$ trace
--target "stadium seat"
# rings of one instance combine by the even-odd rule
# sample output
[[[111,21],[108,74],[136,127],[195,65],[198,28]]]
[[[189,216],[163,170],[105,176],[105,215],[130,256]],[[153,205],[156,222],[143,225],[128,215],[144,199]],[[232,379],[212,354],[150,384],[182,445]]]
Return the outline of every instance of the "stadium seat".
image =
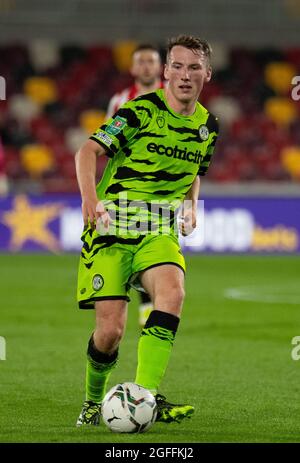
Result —
[[[209,109],[214,115],[218,117],[221,125],[230,125],[241,116],[241,111],[238,100],[228,96],[216,96],[218,97],[211,98],[207,104]]]
[[[59,50],[57,46],[54,41],[50,40],[43,39],[43,40],[39,39],[35,39],[30,42],[28,48],[30,58],[33,65],[35,69],[39,72],[46,71],[50,68],[52,68],[59,64]]]
[[[33,144],[31,145],[26,145],[22,148],[20,153],[21,157],[21,161],[22,165],[31,177],[39,177],[54,167],[54,157],[52,152],[48,147],[44,145]]]
[[[55,101],[57,98],[57,91],[55,83],[52,79],[45,77],[31,77],[25,80],[24,87],[25,94],[29,97],[35,102],[42,105]]]
[[[277,124],[281,126],[286,126],[297,118],[297,109],[293,101],[288,98],[278,97],[274,97],[267,100],[265,104],[265,111],[268,116]]]
[[[15,182],[26,180],[39,184],[40,191],[78,191],[74,168],[74,154],[101,123],[110,97],[133,83],[129,72],[131,54],[137,44],[133,41],[121,41],[112,46],[105,44],[90,44],[86,46],[67,44],[60,48],[51,40],[34,39],[29,45],[15,44],[1,46],[0,75],[7,76],[7,86],[10,96],[6,101],[1,101],[1,135],[5,150],[7,174]],[[300,75],[300,47],[278,49],[274,47],[256,50],[213,43],[213,80],[204,87],[200,102],[219,118],[221,136],[218,142],[214,160],[208,174],[208,179],[221,182],[262,180],[273,181],[300,180],[298,173],[300,137],[300,102],[291,100],[290,95],[292,75]],[[98,160],[98,171],[100,176],[107,162],[104,157]],[[33,160],[40,153],[35,168]]]
[[[80,125],[86,132],[89,135],[96,131],[97,128],[104,123],[105,117],[105,111],[104,111],[93,109],[89,110],[86,110],[81,113],[80,118]]]
[[[72,127],[74,128],[69,128],[66,133],[65,138],[67,148],[73,153],[76,153],[77,151],[83,143],[87,141],[88,137],[87,133],[86,132],[83,128],[79,127]]]
[[[229,55],[230,50],[228,46],[221,42],[212,42],[211,44],[212,52],[213,50],[212,57],[212,67],[214,70],[214,72],[219,71],[228,67],[230,62],[230,53]]]
[[[10,115],[14,117],[18,121],[25,123],[29,122],[40,114],[42,110],[41,106],[34,101],[26,95],[22,94],[14,94],[9,100],[9,109]]]
[[[114,63],[117,69],[121,72],[127,72],[130,70],[132,58],[132,54],[138,45],[136,41],[120,41],[115,44],[113,48],[113,53]]]
[[[300,180],[300,147],[298,146],[290,146],[284,148],[281,153],[281,159],[283,167],[285,168],[294,179]]]
[[[292,79],[297,73],[297,69],[292,65],[286,62],[271,62],[266,66],[265,71],[265,80],[267,84],[279,95],[286,95],[290,92],[291,88],[291,83]]]

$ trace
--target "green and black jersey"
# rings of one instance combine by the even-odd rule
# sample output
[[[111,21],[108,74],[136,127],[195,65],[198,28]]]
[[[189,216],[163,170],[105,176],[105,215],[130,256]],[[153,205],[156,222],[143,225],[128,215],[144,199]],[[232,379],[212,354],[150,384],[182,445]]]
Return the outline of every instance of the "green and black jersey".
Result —
[[[215,117],[208,112],[200,103],[196,103],[196,109],[193,115],[185,116],[175,113],[168,105],[162,88],[154,92],[139,97],[126,103],[118,110],[114,116],[103,125],[90,138],[102,145],[110,158],[101,180],[97,186],[97,192],[99,199],[106,202],[106,207],[110,209],[109,204],[116,208],[117,219],[121,220],[125,207],[127,214],[126,219],[128,224],[128,216],[136,214],[136,208],[139,201],[143,202],[147,205],[156,203],[168,205],[173,211],[183,201],[197,175],[204,176],[209,166],[218,134],[218,125]],[[120,229],[126,226],[119,223]]]

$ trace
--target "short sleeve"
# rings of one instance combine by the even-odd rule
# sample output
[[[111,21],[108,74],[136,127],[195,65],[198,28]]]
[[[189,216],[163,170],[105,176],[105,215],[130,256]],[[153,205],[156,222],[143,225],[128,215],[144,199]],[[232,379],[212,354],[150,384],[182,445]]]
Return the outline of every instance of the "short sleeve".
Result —
[[[138,112],[136,111],[134,101],[130,101],[121,106],[117,112],[106,122],[96,130],[90,138],[104,147],[109,157],[113,157],[119,151],[127,145],[137,132],[141,126],[141,122],[138,116]]]

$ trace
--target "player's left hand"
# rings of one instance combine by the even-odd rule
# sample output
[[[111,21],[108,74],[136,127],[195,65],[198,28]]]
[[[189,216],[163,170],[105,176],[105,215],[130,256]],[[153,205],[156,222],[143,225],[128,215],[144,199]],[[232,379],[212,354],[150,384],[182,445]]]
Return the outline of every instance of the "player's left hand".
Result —
[[[185,211],[184,211],[182,215],[179,218],[179,228],[180,232],[183,236],[187,236],[191,234],[194,230],[196,227],[197,220],[196,217],[196,213],[193,209],[189,209]]]

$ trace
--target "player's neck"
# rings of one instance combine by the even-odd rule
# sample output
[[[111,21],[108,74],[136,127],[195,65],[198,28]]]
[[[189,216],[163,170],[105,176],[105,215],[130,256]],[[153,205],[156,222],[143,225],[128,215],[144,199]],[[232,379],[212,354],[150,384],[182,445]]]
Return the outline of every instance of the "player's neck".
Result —
[[[139,82],[135,82],[135,85],[137,90],[138,96],[157,90],[160,86],[160,79],[156,79],[153,84],[146,86],[148,85],[144,85]]]
[[[196,103],[198,102],[193,100],[188,102],[183,102],[177,99],[168,88],[165,91],[165,97],[168,104],[171,109],[175,112],[182,115],[187,116],[194,114],[196,107]]]

